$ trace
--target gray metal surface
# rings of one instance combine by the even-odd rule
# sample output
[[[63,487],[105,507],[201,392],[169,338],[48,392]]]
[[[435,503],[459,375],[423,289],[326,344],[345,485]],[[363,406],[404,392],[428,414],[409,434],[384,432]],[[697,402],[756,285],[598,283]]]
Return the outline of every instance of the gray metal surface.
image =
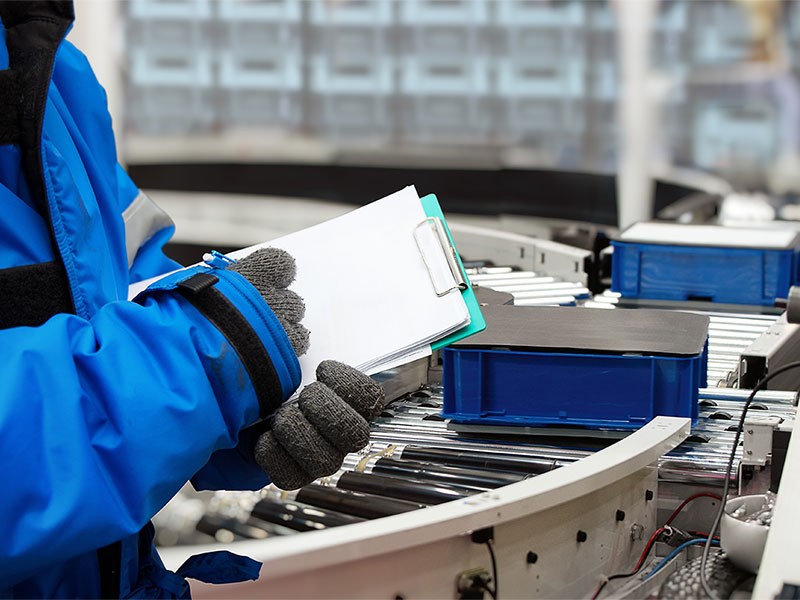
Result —
[[[727,386],[736,381],[741,355],[778,320],[779,314],[759,314],[747,312],[726,312],[717,306],[710,310],[707,303],[701,308],[694,306],[690,308],[673,302],[657,304],[659,308],[685,311],[708,316],[710,321],[709,326],[708,387]],[[588,308],[614,308],[622,301],[618,293],[607,291],[602,294],[597,295],[582,305]],[[651,308],[656,305],[647,304]]]
[[[566,307],[523,307],[502,305],[484,307],[483,312],[487,325],[485,330],[455,343],[453,347],[501,347],[521,350],[615,354],[633,353],[651,356],[700,356],[705,346],[709,321],[706,316],[670,311],[640,310],[624,312],[620,311],[592,311]]]

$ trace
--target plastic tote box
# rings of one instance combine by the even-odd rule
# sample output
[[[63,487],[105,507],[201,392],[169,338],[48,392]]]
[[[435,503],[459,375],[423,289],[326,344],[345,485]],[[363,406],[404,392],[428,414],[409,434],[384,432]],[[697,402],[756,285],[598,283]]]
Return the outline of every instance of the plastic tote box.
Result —
[[[706,386],[708,317],[696,314],[660,310],[630,309],[607,310],[563,307],[529,307],[500,305],[482,307],[487,326],[486,330],[443,349],[444,417],[454,423],[529,427],[552,426],[634,430],[658,415],[687,417],[696,422],[698,411],[698,388]]]
[[[612,290],[621,293],[622,297],[682,301],[699,300],[723,303],[773,306],[777,298],[785,298],[791,285],[798,281],[798,248],[800,236],[796,231],[756,229],[652,222],[642,222],[629,227],[612,244]]]

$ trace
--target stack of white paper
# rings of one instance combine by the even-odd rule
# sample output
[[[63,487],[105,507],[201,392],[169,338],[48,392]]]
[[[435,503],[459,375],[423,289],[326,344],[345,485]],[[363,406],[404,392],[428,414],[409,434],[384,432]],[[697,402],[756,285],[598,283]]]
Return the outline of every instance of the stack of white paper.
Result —
[[[427,217],[414,187],[407,187],[399,192],[326,222],[278,239],[232,253],[231,257],[240,258],[261,247],[271,246],[286,249],[297,261],[297,278],[290,288],[304,298],[307,313],[302,322],[311,332],[311,345],[308,353],[300,358],[304,385],[314,380],[316,367],[324,359],[335,359],[372,374],[430,354],[430,343],[469,324],[470,316],[462,294],[455,292],[437,296],[437,290],[455,288],[456,282],[448,265],[445,252],[435,239],[432,229],[419,226]]]

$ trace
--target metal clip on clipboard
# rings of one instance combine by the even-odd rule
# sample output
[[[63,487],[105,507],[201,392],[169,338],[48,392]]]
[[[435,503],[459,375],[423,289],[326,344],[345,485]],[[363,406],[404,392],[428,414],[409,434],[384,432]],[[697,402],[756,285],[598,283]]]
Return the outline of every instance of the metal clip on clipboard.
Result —
[[[436,296],[441,297],[453,291],[461,291],[467,289],[468,284],[456,256],[456,251],[450,241],[441,219],[437,217],[429,217],[415,226],[414,235],[421,256],[429,273]],[[440,253],[444,256],[446,263],[446,270],[441,268],[441,260],[435,261],[434,253]]]

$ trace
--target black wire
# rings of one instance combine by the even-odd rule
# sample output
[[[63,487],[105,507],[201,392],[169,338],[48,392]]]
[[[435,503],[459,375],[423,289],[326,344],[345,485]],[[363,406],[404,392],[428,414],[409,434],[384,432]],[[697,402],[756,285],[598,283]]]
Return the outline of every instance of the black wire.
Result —
[[[638,563],[638,567],[632,571],[625,573],[618,573],[611,575],[604,579],[592,596],[590,600],[596,600],[602,591],[609,582],[613,580],[632,577],[638,574],[645,566],[645,560],[655,547],[657,538],[653,536],[652,541],[646,548],[646,550],[640,557]]]
[[[490,595],[493,600],[497,600],[497,598],[496,591],[489,587],[487,583],[483,582],[480,585],[481,589],[482,588]]]
[[[497,566],[496,559],[493,547],[492,540],[490,539],[485,542],[488,549],[490,555],[492,566],[492,571],[493,575],[494,585],[493,589],[488,586],[489,585],[483,584],[486,590],[494,600],[497,600],[498,588]]]
[[[642,561],[641,565],[633,571],[628,573],[619,573],[608,576],[600,585],[593,595],[592,600],[597,598],[608,583],[613,580],[632,577],[639,573],[643,568],[646,562]],[[644,557],[648,556],[655,544],[653,543],[648,550]]]
[[[762,390],[771,379],[780,374],[800,366],[800,361],[795,361],[787,364],[766,375],[754,388],[744,404],[726,470],[724,486],[719,507],[713,524],[709,531],[702,555],[700,567],[700,583],[706,595],[715,600],[717,597],[706,581],[705,571],[711,546],[723,514],[730,486],[730,479],[740,438],[743,431],[746,414],[757,392]]]
[[[600,585],[591,598],[594,600],[599,597],[600,594],[605,587],[607,585],[611,578],[609,577],[604,580]]]
[[[643,569],[645,562],[643,559],[640,565],[637,569],[627,573],[619,573],[608,576],[600,585],[593,595],[592,600],[598,598],[603,589],[610,581],[618,579],[632,577],[638,574]],[[641,558],[646,558],[655,546],[655,541],[648,549],[644,556]]]

